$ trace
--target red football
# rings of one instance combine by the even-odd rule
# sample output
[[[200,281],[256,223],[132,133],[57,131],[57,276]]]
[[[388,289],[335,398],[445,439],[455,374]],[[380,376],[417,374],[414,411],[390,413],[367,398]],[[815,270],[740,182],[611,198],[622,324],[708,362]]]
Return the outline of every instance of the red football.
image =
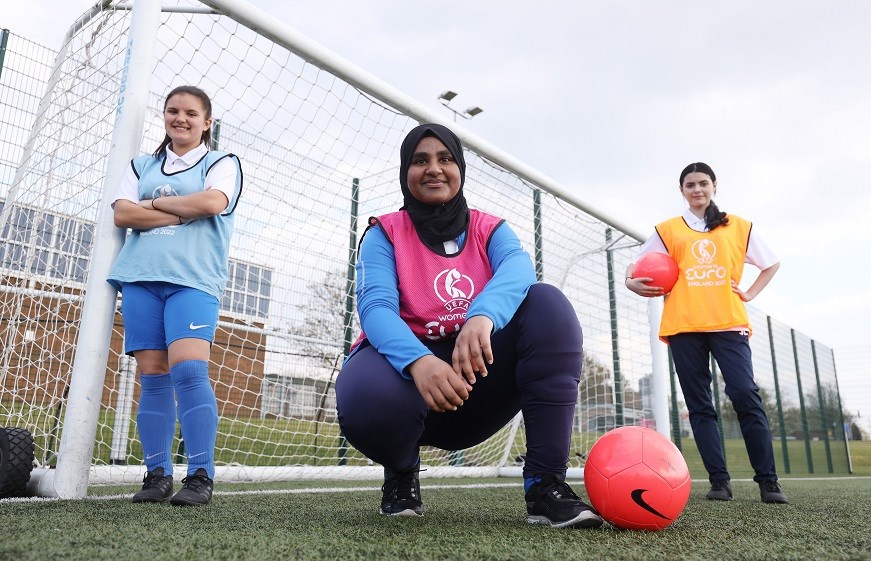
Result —
[[[636,426],[628,426],[612,430],[600,437],[590,450],[584,468],[584,484],[592,506],[609,523],[619,528],[641,530],[661,530],[674,522],[682,512],[688,500],[691,488],[691,479],[687,465],[680,451],[669,439],[652,429]]]
[[[633,278],[652,278],[653,280],[646,283],[647,285],[659,287],[663,289],[665,293],[669,293],[678,279],[679,272],[677,264],[669,254],[654,252],[643,255],[635,265],[632,275]]]

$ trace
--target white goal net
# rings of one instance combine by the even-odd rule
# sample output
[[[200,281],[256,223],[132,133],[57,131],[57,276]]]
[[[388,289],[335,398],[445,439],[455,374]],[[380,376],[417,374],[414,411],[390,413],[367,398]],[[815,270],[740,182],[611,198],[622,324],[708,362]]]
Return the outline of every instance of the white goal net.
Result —
[[[212,96],[216,146],[241,157],[244,184],[231,251],[230,280],[221,305],[221,321],[209,364],[220,414],[216,479],[378,478],[381,472],[344,441],[336,423],[333,384],[350,342],[359,334],[353,295],[354,250],[369,217],[397,209],[402,202],[397,180],[398,147],[406,132],[423,120],[452,124],[243,2],[161,2],[137,0],[135,8],[104,1],[75,23],[58,55],[11,35],[0,75],[0,206],[0,295],[0,425],[27,427],[35,437],[38,467],[67,483],[44,485],[41,494],[82,495],[82,483],[131,482],[142,478],[142,454],[133,423],[139,391],[135,361],[121,353],[124,333],[116,297],[103,280],[119,243],[106,208],[121,169],[132,156],[152,152],[163,138],[162,97],[175,86],[190,83]],[[654,376],[647,302],[625,291],[622,274],[638,243],[634,235],[589,211],[545,177],[453,124],[466,146],[468,204],[507,219],[533,258],[541,280],[559,286],[573,302],[585,334],[584,378],[580,387],[570,467],[581,468],[586,451],[603,431],[622,424],[654,424],[654,400],[668,412],[667,391]],[[464,451],[424,450],[425,475],[497,475],[521,464],[525,446],[520,416],[487,442]],[[180,462],[184,443],[176,442]]]

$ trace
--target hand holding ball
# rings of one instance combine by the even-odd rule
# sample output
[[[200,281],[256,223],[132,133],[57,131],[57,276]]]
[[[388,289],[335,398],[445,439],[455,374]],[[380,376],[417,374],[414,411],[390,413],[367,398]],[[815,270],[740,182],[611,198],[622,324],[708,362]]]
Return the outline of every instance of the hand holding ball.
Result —
[[[663,253],[654,252],[643,255],[638,261],[633,269],[632,278],[649,278],[654,279],[644,284],[648,286],[659,287],[667,294],[671,291],[678,278],[679,272],[677,265],[670,255]]]

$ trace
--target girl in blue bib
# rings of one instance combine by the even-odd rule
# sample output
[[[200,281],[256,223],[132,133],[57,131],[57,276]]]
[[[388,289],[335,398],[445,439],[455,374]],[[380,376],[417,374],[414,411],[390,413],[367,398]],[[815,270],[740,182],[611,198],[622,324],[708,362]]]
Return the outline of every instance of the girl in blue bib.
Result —
[[[228,278],[228,259],[234,212],[242,188],[242,173],[238,156],[211,150],[212,103],[206,93],[194,86],[180,86],[169,92],[164,104],[165,139],[153,154],[134,158],[126,171],[113,202],[114,224],[130,231],[107,280],[122,293],[122,313],[125,331],[125,352],[135,357],[139,368],[141,389],[137,425],[147,471],[142,489],[134,495],[133,502],[169,502],[174,505],[203,505],[211,500],[214,472],[214,452],[218,418],[216,398],[209,380],[208,361],[218,319],[219,302]],[[180,423],[189,464],[182,488],[173,495],[173,468],[171,450],[177,418]]]

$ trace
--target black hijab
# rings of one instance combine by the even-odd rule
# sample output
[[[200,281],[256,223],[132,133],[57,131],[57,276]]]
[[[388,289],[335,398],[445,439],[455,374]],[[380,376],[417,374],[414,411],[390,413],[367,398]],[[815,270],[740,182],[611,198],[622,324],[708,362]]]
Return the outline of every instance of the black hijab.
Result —
[[[438,124],[422,124],[411,130],[404,139],[400,149],[400,182],[404,203],[402,209],[407,211],[421,240],[430,245],[436,245],[456,238],[467,228],[469,221],[469,210],[462,190],[464,182],[466,167],[461,143],[458,137],[446,127]],[[450,152],[459,167],[460,175],[460,188],[457,193],[449,202],[436,206],[430,205],[417,200],[410,192],[407,182],[407,175],[411,160],[420,141],[429,135],[441,141]]]

